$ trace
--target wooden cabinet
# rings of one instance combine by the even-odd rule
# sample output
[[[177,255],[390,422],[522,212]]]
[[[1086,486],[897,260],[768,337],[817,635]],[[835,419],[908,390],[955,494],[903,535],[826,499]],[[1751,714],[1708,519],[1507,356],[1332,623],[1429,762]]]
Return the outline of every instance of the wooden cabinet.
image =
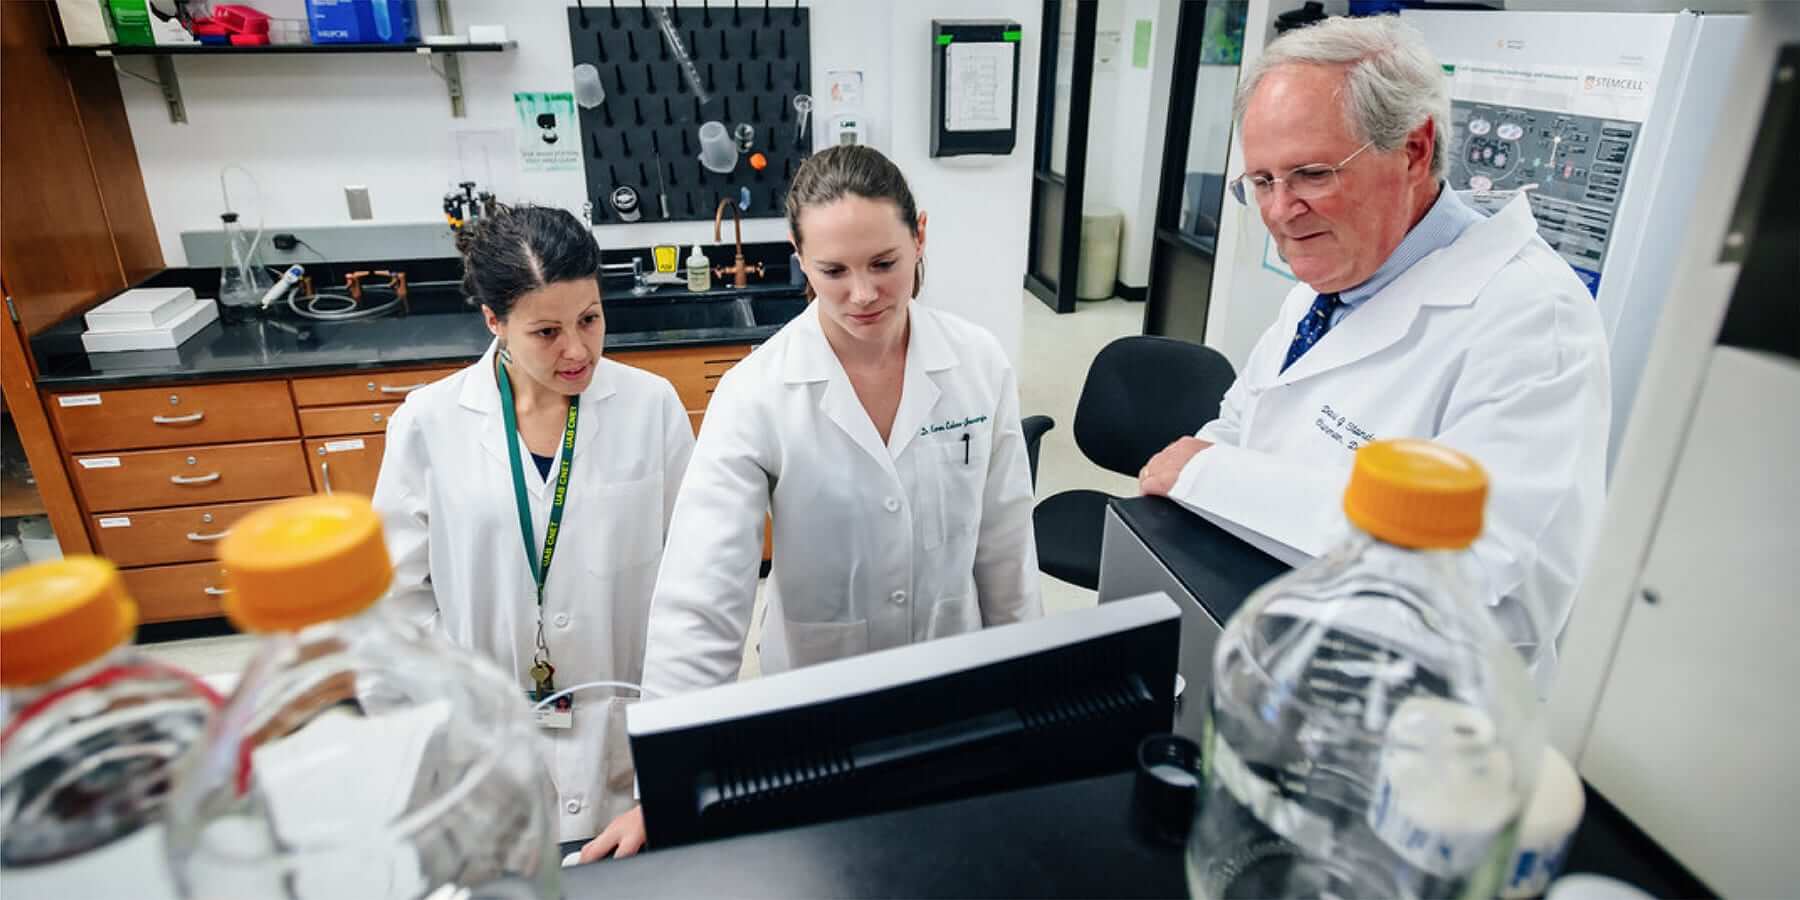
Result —
[[[282,382],[256,382],[104,391],[94,393],[57,395],[50,411],[66,450],[74,453],[297,437],[299,433],[286,387]]]
[[[461,367],[437,367],[439,368],[390,371],[371,371],[347,375],[301,378],[292,380],[293,402],[300,407],[340,405],[399,401],[412,391],[459,371]]]
[[[80,506],[80,521],[93,548],[122,566],[145,623],[218,615],[224,582],[213,559],[217,542],[241,517],[277,499],[314,493],[349,492],[372,496],[380,470],[388,422],[409,392],[460,370],[443,366],[286,379],[46,394],[44,398]],[[667,378],[674,384],[697,434],[709,397],[722,374],[751,351],[749,344],[624,352],[612,357]]]
[[[146,566],[171,563],[208,561],[214,558],[217,544],[238,520],[273,501],[257,501],[97,515],[93,517],[96,551],[122,567]]]
[[[222,569],[215,561],[122,570],[122,574],[128,591],[137,603],[144,621],[166,621],[221,616],[221,600],[228,592]]]
[[[301,435],[308,438],[385,432],[388,421],[401,404],[397,402],[306,408],[299,410]]]
[[[685,408],[691,412],[703,412],[719,379],[730,368],[749,354],[752,345],[718,345],[620,352],[609,356],[616,361],[653,372],[669,380],[676,389]]]
[[[356,437],[306,440],[305,453],[310,472],[311,486],[314,493],[346,492],[372,496],[380,469],[385,440],[381,435],[366,435]]]
[[[283,441],[127,452],[108,456],[76,456],[73,475],[86,507],[91,512],[142,509],[282,497],[308,493],[309,481],[298,441]]]

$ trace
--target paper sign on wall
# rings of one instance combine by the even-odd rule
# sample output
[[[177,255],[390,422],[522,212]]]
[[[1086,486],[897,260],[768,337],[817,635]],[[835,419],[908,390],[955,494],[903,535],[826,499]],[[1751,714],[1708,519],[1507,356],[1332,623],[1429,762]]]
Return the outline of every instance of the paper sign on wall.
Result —
[[[1009,129],[1012,123],[1014,46],[1007,43],[958,43],[947,47],[948,70],[946,92],[945,128],[949,131],[999,131]]]
[[[1141,19],[1134,22],[1134,37],[1132,53],[1132,67],[1140,69],[1148,69],[1152,48],[1153,24],[1151,20]]]
[[[1122,44],[1122,35],[1118,29],[1099,29],[1096,34],[1094,72],[1117,72]]]
[[[513,94],[518,119],[517,144],[522,171],[528,173],[581,171],[581,149],[573,93],[525,93]]]

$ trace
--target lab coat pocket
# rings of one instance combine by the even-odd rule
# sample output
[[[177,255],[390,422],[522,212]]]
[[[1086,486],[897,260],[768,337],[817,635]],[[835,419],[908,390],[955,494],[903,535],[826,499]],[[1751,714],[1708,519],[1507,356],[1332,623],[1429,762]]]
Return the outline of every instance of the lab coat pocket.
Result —
[[[795,668],[860,655],[868,650],[868,631],[866,619],[845,622],[806,623],[789,621],[783,623],[790,667]]]
[[[970,430],[968,441],[958,440],[939,443],[938,450],[939,511],[945,541],[951,543],[978,530],[982,511],[988,462],[988,437]]]
[[[663,544],[662,522],[663,510],[662,496],[663,482],[657,475],[636,480],[596,483],[586,498],[579,528],[588,529],[600,538],[589,545],[589,568],[596,574],[605,575],[639,566],[652,565],[658,560]]]

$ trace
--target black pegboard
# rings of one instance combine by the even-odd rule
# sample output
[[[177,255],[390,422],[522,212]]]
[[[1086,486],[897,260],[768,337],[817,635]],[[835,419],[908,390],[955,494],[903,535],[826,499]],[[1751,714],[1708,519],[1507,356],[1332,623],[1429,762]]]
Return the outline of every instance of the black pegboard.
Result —
[[[650,9],[642,4],[591,4],[567,9],[574,64],[589,63],[599,71],[607,99],[598,109],[579,109],[588,197],[596,224],[620,222],[608,199],[617,186],[632,186],[640,196],[643,222],[711,220],[721,197],[738,197],[740,187],[749,187],[753,203],[744,218],[782,217],[786,191],[796,168],[811,151],[817,108],[807,122],[805,140],[796,146],[797,117],[791,101],[796,94],[811,94],[810,9],[798,7],[696,2],[673,5],[669,12],[711,97],[700,106]],[[752,152],[764,152],[770,164],[762,172],[753,171],[744,152],[732,173],[716,174],[699,165],[698,128],[708,120],[719,120],[730,131],[743,121],[757,129]],[[671,214],[664,220],[658,204],[657,158],[660,154]]]

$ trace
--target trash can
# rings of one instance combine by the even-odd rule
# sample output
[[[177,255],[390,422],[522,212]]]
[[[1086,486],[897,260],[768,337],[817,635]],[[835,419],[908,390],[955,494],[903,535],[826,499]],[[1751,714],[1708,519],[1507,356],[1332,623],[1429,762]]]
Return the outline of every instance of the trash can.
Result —
[[[1117,277],[1122,228],[1122,212],[1111,207],[1094,207],[1084,212],[1082,219],[1080,259],[1075,296],[1081,300],[1103,300],[1113,297]]]

